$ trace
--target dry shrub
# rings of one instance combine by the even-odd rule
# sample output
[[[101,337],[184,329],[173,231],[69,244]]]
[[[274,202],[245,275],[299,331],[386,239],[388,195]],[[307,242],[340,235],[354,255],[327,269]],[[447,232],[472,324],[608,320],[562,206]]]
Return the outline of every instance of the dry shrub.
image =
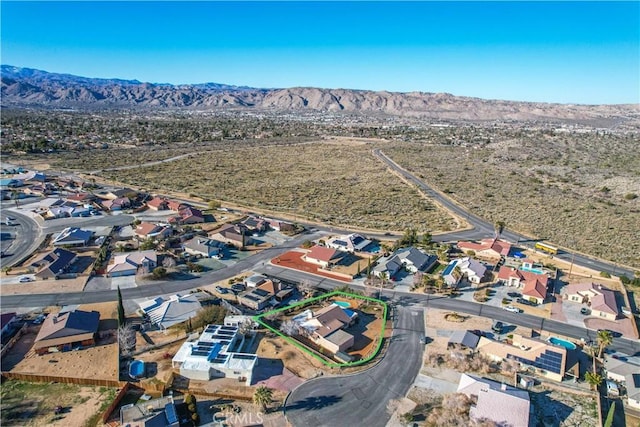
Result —
[[[493,361],[485,356],[475,353],[470,353],[466,354],[459,351],[452,351],[446,354],[440,353],[431,353],[427,355],[426,362],[430,367],[438,367],[443,365],[447,368],[462,372],[472,372],[484,374],[496,372],[497,368]]]
[[[295,357],[295,353],[293,351],[287,350],[282,355],[282,359],[286,361],[288,361],[294,358]]]

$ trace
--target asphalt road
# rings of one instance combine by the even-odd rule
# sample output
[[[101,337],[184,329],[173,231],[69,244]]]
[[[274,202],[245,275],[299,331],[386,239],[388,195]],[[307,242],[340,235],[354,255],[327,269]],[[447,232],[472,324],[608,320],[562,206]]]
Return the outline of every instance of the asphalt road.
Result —
[[[374,149],[373,154],[390,168],[418,187],[427,195],[435,200],[447,209],[464,218],[473,226],[473,230],[449,233],[433,237],[435,241],[450,241],[464,239],[480,239],[495,235],[494,225],[482,218],[472,213],[465,208],[455,203],[451,199],[436,191],[420,179],[400,166],[378,149]],[[630,269],[621,267],[611,263],[577,253],[562,250],[555,257],[569,262],[573,261],[576,265],[580,265],[601,271],[606,271],[613,275],[619,275],[623,274],[633,279],[635,273]],[[536,241],[527,236],[505,229],[500,237],[513,243],[532,248]]]
[[[31,254],[40,245],[41,230],[38,224],[31,218],[19,212],[16,212],[6,209],[4,204],[0,215],[3,224],[0,230],[4,233],[11,233],[14,237],[10,245],[6,247],[3,244],[3,249],[8,254],[1,261],[2,267],[15,265]],[[13,218],[16,225],[8,226],[4,225],[8,215]]]
[[[358,374],[343,376],[321,377],[306,382],[294,389],[286,401],[285,412],[287,419],[295,426],[366,426],[373,427],[386,425],[390,417],[386,407],[390,400],[404,397],[413,383],[421,367],[424,344],[420,344],[420,337],[425,337],[423,311],[403,307],[399,307],[395,310],[393,335],[385,356],[378,364],[367,370]]]
[[[179,292],[192,289],[232,277],[252,269],[257,265],[268,263],[273,258],[300,245],[306,240],[312,240],[320,237],[320,234],[302,234],[283,245],[266,249],[252,256],[238,262],[234,265],[217,271],[200,276],[194,276],[192,280],[169,281],[158,281],[151,284],[143,285],[133,288],[122,289],[123,299],[138,299]],[[61,293],[8,295],[4,296],[0,299],[0,306],[2,310],[16,308],[44,307],[54,305],[82,304],[112,301],[117,300],[117,291],[102,291]]]

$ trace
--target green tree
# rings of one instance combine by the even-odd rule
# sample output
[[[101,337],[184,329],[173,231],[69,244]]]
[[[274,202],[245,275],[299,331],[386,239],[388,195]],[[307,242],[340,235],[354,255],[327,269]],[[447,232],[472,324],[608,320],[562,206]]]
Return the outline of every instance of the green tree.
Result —
[[[208,207],[210,210],[214,210],[219,208],[221,207],[221,203],[219,201],[215,200],[210,200],[208,203]]]
[[[117,290],[118,304],[117,308],[118,316],[118,326],[121,327],[125,325],[126,323],[125,309],[124,308],[122,296],[120,287],[118,285]]]
[[[425,232],[422,236],[420,242],[421,246],[425,247],[426,248],[431,247],[431,246],[433,242],[432,238],[432,234],[428,232]]]
[[[412,413],[410,412],[406,412],[408,413],[405,413],[400,416],[401,421],[405,423],[406,424],[412,423],[414,421],[414,417]]]
[[[612,427],[613,425],[614,418],[616,407],[616,401],[613,401],[608,411],[607,416],[604,422],[604,427]]]
[[[607,347],[612,343],[613,339],[611,332],[607,330],[599,330],[597,334],[597,338],[596,339],[598,343],[599,350],[598,351],[598,358],[602,358],[602,354],[606,347]]]
[[[259,406],[263,409],[265,413],[267,410],[267,405],[271,403],[273,394],[273,390],[265,386],[259,386],[255,391],[253,397],[253,403]]]
[[[401,245],[409,246],[414,245],[418,242],[417,231],[412,228],[408,228],[410,229],[406,229],[401,239],[397,242]]]
[[[140,250],[148,250],[155,249],[157,245],[156,244],[153,238],[148,238],[140,244]]]
[[[601,375],[600,374],[589,371],[588,370],[585,374],[585,379],[587,383],[591,386],[593,390],[597,390],[597,388],[601,385],[603,380]]]
[[[163,267],[156,267],[152,272],[152,278],[155,279],[161,279],[167,276],[167,270]]]

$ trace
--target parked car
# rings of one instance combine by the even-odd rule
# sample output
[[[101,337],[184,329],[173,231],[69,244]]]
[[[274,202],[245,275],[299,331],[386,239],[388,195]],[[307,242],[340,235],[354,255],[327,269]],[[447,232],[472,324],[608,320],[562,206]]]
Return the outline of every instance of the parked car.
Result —
[[[32,322],[35,324],[39,324],[43,323],[45,319],[47,316],[47,314],[40,314],[40,315],[36,317],[36,319]]]
[[[220,286],[216,286],[215,289],[218,293],[222,294],[226,294],[229,293],[229,290],[226,288]]]
[[[502,308],[505,310],[514,313],[520,313],[520,309],[517,308],[511,305],[507,305]]]
[[[22,283],[24,283],[33,281],[33,279],[31,277],[27,276],[22,276],[19,278],[19,282]]]
[[[584,307],[582,307],[580,311],[580,312],[582,315],[586,315],[590,314],[590,310],[588,308]]]
[[[518,298],[522,296],[520,293],[516,292],[509,292],[507,295],[512,298]]]
[[[529,300],[522,298],[518,298],[516,301],[521,304],[530,306],[534,306],[537,305],[533,302]]]

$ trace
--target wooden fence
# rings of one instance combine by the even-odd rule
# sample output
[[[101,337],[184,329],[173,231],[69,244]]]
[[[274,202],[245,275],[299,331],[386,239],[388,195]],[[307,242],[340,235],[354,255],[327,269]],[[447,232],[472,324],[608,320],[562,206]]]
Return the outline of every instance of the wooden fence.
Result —
[[[139,387],[134,386],[130,383],[127,382],[125,385],[116,396],[114,400],[105,411],[102,416],[103,423],[107,423],[112,413],[130,389],[137,388]]]
[[[11,349],[24,333],[28,332],[28,325],[29,324],[25,323],[23,325],[18,331],[12,339],[4,346],[3,346],[1,351],[0,352],[0,357],[4,357],[7,352]]]
[[[88,378],[65,377],[14,372],[2,372],[2,377],[9,379],[13,379],[32,382],[43,382],[41,383],[52,382],[80,385],[87,385],[118,388],[123,387],[128,383],[121,381],[104,379]]]

